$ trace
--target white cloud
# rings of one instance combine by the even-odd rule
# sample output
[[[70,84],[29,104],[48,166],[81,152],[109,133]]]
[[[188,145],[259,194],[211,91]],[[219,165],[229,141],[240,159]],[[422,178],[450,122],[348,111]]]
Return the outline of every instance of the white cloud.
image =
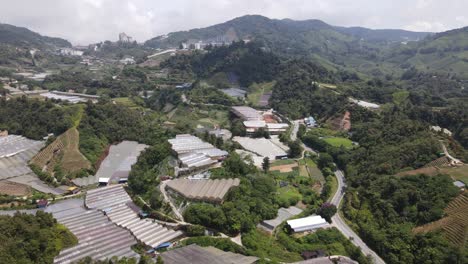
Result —
[[[0,22],[26,27],[46,35],[63,37],[77,44],[86,44],[106,40],[116,40],[119,32],[125,32],[139,41],[144,41],[152,37],[174,31],[203,27],[219,23],[247,14],[261,14],[271,18],[312,19],[320,19],[332,25],[347,26],[362,26],[374,28],[402,28],[414,30],[439,31],[468,25],[465,13],[468,8],[468,0],[411,0],[356,0],[352,1],[346,0],[195,0],[76,0],[72,1],[58,0],[0,0]]]
[[[404,29],[412,31],[431,32],[435,32],[446,31],[447,27],[443,24],[439,22],[420,21],[416,21],[416,22],[404,27]]]

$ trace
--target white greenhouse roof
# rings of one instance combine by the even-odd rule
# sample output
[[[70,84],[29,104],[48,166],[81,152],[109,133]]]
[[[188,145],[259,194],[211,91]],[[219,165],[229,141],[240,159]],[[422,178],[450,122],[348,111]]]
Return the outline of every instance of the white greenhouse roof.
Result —
[[[320,216],[316,215],[315,216],[311,216],[303,218],[295,219],[287,221],[288,225],[293,229],[300,229],[309,226],[314,226],[327,224],[326,220]]]

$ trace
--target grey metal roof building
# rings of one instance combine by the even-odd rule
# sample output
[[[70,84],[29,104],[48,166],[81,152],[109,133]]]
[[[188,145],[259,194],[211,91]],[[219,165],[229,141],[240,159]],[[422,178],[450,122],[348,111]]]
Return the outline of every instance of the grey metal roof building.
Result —
[[[231,108],[232,112],[238,116],[240,118],[245,121],[258,121],[263,120],[263,116],[256,110],[253,108],[245,106],[235,106]]]
[[[113,223],[130,231],[135,236],[137,240],[151,247],[156,247],[165,242],[171,241],[183,235],[182,231],[176,231],[167,228],[149,219],[140,219],[137,213],[130,206],[134,207],[130,198],[124,189],[121,185],[114,185],[106,187],[88,191],[85,202],[87,207],[102,210]]]
[[[183,134],[181,135],[177,135],[176,138],[168,140],[171,145],[174,152],[177,153],[179,159],[182,164],[181,168],[176,168],[176,174],[177,174],[198,169],[207,168],[221,160],[228,155],[228,151],[221,150],[215,147],[211,144],[203,141],[198,137],[187,134]]]
[[[192,244],[187,246],[179,248],[162,253],[162,258],[165,264],[181,264],[183,263],[198,264],[248,264],[255,263],[258,259],[257,257],[245,256],[240,254],[236,254],[231,252],[226,252],[213,247],[201,247],[195,244]]]
[[[178,135],[173,139],[169,139],[168,141],[171,145],[173,150],[178,154],[191,153],[204,153],[213,157],[223,155],[227,155],[227,152],[220,150],[216,148],[211,144],[203,141],[199,138],[195,136],[187,134],[181,134],[183,135]]]
[[[222,202],[224,197],[229,190],[233,187],[239,185],[240,181],[238,178],[233,179],[227,179],[205,180],[178,179],[167,182],[167,187],[175,191],[183,196],[188,199],[207,201],[214,202]]]
[[[281,158],[287,156],[287,151],[281,147],[272,139],[258,138],[238,137],[234,137],[232,141],[238,142],[243,148],[260,156],[264,157],[268,157],[272,160]]]
[[[128,179],[129,174],[131,169],[131,166],[137,162],[137,158],[144,149],[149,146],[133,141],[124,141],[116,145],[111,145],[108,156],[105,158],[96,174],[96,182],[98,181],[104,183],[118,183],[119,181]]]
[[[277,217],[273,219],[269,220],[264,220],[259,226],[266,230],[271,232],[272,231],[279,225],[286,220],[294,216],[299,215],[302,211],[302,210],[296,207],[292,206],[288,208],[280,208],[278,211]]]
[[[79,242],[76,246],[62,250],[58,256],[54,258],[54,263],[60,264],[71,263],[75,262],[86,257],[90,257],[95,260],[102,260],[116,256],[120,258],[124,257],[131,258],[139,258],[139,255],[130,248],[138,242],[127,229],[120,228],[113,223],[101,212],[94,210],[87,210],[82,207],[82,200],[70,200],[58,205],[51,205],[52,209],[47,208],[46,211],[51,210],[54,217],[59,223],[63,224],[77,237]]]
[[[47,193],[60,194],[64,192],[59,189],[51,187],[43,183],[32,171],[27,164],[40,150],[44,145],[44,141],[39,141],[31,140],[21,136],[13,135],[0,137],[0,180],[4,180],[8,179],[10,181],[27,185],[41,192]]]
[[[217,161],[212,159],[208,156],[202,153],[188,153],[180,155],[179,154],[179,159],[186,167],[190,168],[194,168],[208,166],[209,166],[218,162]]]

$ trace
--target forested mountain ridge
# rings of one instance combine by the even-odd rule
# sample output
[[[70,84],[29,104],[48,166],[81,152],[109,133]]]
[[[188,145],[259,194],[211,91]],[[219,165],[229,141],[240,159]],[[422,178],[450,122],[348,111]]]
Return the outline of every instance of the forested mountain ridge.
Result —
[[[463,28],[435,34],[426,32],[414,32],[396,29],[370,29],[359,27],[341,27],[333,26],[319,20],[312,20],[297,21],[289,19],[278,20],[256,15],[248,15],[205,28],[195,29],[170,33],[166,36],[160,36],[144,42],[146,46],[156,48],[178,47],[182,42],[192,41],[202,41],[209,42],[214,40],[233,41],[248,39],[261,43],[270,50],[284,56],[291,57],[305,57],[331,70],[339,70],[344,69],[372,77],[399,76],[408,68],[414,67],[421,71],[455,75],[467,80],[468,40],[467,28]]]
[[[19,27],[7,24],[0,24],[0,44],[8,44],[23,47],[39,48],[50,47],[71,47],[71,43],[65,39],[57,38],[53,37],[43,36],[24,27]]]
[[[151,47],[158,48],[179,47],[180,43],[201,41],[208,42],[221,40],[227,42],[249,39],[262,44],[268,49],[284,57],[305,57],[331,70],[345,69],[369,75],[401,74],[401,72],[392,65],[381,63],[384,52],[396,45],[400,45],[401,40],[418,40],[429,33],[418,33],[396,30],[378,30],[335,27],[319,20],[312,20],[297,21],[289,19],[278,20],[256,15],[250,15],[241,17],[219,24],[205,28],[171,33],[166,36],[160,36],[146,41],[145,45]]]
[[[421,32],[414,32],[402,30],[378,30],[356,27],[336,27],[328,24],[320,20],[312,19],[300,21],[289,19],[270,19],[266,17],[258,15],[246,15],[223,23],[204,28],[175,32],[168,34],[167,38],[161,36],[148,40],[145,44],[149,46],[156,47],[178,46],[180,42],[192,39],[202,40],[219,37],[225,35],[229,30],[233,30],[236,34],[237,40],[247,38],[263,38],[268,39],[275,35],[281,38],[281,36],[285,38],[292,34],[302,34],[302,36],[298,35],[294,37],[306,39],[311,32],[328,31],[334,31],[335,34],[342,34],[348,37],[356,37],[364,40],[395,41],[413,41],[421,39],[431,33]]]
[[[468,79],[468,27],[457,29],[435,34],[417,42],[408,43],[408,45],[399,46],[392,50],[384,59],[389,62],[395,63],[404,68],[413,66],[421,71],[428,71],[448,73],[452,75],[456,75],[464,79]]]

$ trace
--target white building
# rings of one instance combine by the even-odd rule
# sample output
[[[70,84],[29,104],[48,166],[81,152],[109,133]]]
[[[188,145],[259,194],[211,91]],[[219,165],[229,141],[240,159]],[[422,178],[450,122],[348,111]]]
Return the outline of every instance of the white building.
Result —
[[[440,126],[431,126],[430,129],[436,132],[441,132],[447,135],[448,136],[452,136],[452,132],[449,130],[445,128],[441,128]]]
[[[281,133],[286,131],[289,127],[289,125],[285,123],[267,123],[264,121],[244,121],[243,123],[246,129],[247,134],[252,134],[254,133],[261,128],[266,129],[264,130],[268,132],[272,135],[276,135],[281,134]]]
[[[325,228],[330,226],[328,222],[323,218],[322,217],[317,215],[306,217],[287,221],[287,223],[295,233],[315,230],[319,228]]]
[[[64,49],[60,49],[60,54],[66,56],[81,56],[85,53],[82,51],[69,48],[62,48]]]
[[[126,58],[125,58],[121,60],[120,61],[121,64],[128,65],[135,64],[136,62],[133,57],[128,57]]]
[[[369,109],[379,109],[380,107],[380,105],[374,103],[368,102],[362,100],[352,99],[354,98],[349,98],[349,101],[353,103],[355,103],[360,106]]]

